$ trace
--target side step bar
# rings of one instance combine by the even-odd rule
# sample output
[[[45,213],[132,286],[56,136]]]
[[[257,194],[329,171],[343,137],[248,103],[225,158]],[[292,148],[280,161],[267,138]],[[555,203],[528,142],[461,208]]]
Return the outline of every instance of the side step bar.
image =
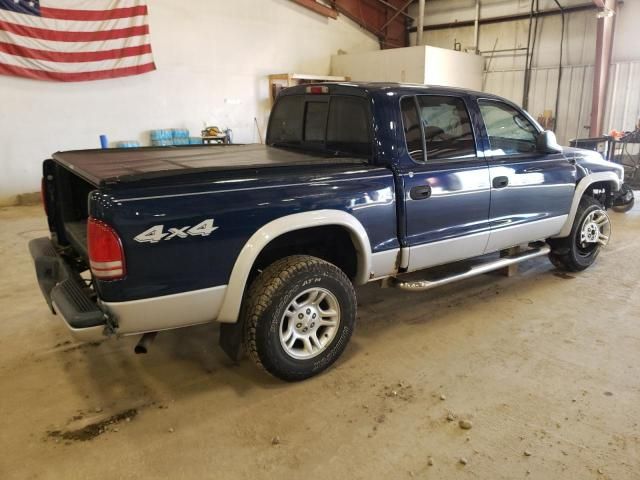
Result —
[[[461,273],[457,273],[434,280],[414,281],[402,281],[395,277],[388,280],[389,286],[408,291],[424,291],[454,282],[503,268],[535,258],[549,254],[551,249],[547,244],[538,248],[528,250],[518,254],[502,258],[482,264],[472,266],[467,270]]]

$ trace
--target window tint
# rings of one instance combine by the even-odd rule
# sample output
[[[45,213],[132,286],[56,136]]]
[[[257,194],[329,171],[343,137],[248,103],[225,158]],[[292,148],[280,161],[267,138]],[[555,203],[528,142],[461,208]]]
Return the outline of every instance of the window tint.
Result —
[[[419,105],[427,150],[427,161],[440,160],[456,160],[476,156],[475,143],[471,127],[470,118],[462,99],[451,97],[427,95],[417,96]]]
[[[304,137],[305,141],[316,142],[324,142],[325,138],[328,104],[327,102],[308,102],[307,104],[305,118]]]
[[[343,96],[324,96],[320,99],[312,96],[297,95],[283,97],[279,99],[272,113],[267,136],[267,145],[292,146],[300,148],[307,148],[336,155],[371,155],[371,118],[367,100],[359,97]]]
[[[415,97],[404,97],[401,101],[401,107],[403,119],[403,127],[408,151],[410,156],[416,161],[424,161],[424,153],[423,148],[422,133]]]
[[[530,153],[536,151],[536,139],[538,132],[531,122],[527,119],[521,111],[501,102],[484,100],[479,100],[479,105],[488,135],[493,156],[511,155],[523,153]]]
[[[413,97],[404,97],[401,104],[403,116],[403,124],[409,153],[415,161],[424,161],[423,140],[426,147],[426,161],[457,160],[476,156],[475,142],[471,127],[469,115],[462,99],[450,97],[430,95],[422,95],[417,97],[417,108],[416,101]]]
[[[363,99],[352,97],[342,96],[336,96],[331,99],[329,114],[329,120],[327,130],[327,149],[367,154],[371,152],[371,144],[369,122],[369,111],[366,103]]]
[[[269,127],[267,142],[269,144],[280,143],[299,144],[302,140],[303,115],[304,111],[304,96],[287,96],[282,98],[277,103],[277,107],[272,111]]]

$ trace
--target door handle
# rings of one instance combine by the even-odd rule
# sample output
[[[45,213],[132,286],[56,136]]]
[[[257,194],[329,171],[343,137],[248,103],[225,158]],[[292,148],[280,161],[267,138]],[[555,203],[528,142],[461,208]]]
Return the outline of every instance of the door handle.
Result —
[[[494,188],[498,189],[501,188],[508,186],[509,182],[509,180],[507,176],[498,176],[493,179],[492,183]]]
[[[420,186],[415,186],[410,189],[410,198],[414,200],[427,199],[431,197],[432,191],[431,186],[427,185]]]

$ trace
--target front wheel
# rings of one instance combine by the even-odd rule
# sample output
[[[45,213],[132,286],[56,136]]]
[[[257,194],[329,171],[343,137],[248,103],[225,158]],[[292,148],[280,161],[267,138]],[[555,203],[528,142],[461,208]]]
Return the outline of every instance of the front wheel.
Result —
[[[608,244],[611,233],[610,220],[604,208],[598,201],[591,197],[586,196],[581,199],[578,207],[570,235],[566,238],[549,240],[552,250],[549,256],[554,266],[560,269],[575,272],[584,270],[594,263],[602,247]]]
[[[245,345],[247,351],[257,364],[276,377],[288,381],[302,380],[318,374],[334,363],[344,350],[354,329],[356,317],[356,298],[354,289],[348,277],[335,265],[311,256],[295,255],[276,261],[262,272],[251,285],[241,314],[245,323]]]

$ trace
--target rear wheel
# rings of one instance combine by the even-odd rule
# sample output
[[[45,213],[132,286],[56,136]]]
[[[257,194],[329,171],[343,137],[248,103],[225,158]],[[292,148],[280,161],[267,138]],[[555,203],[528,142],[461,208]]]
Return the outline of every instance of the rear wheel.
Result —
[[[334,363],[344,350],[354,329],[357,303],[354,289],[348,277],[335,265],[311,256],[296,255],[279,260],[268,267],[258,276],[251,286],[242,313],[245,324],[245,342],[247,351],[257,364],[276,377],[289,381],[303,380],[319,373]]]
[[[611,227],[609,218],[603,206],[592,197],[583,196],[578,207],[571,232],[567,238],[549,240],[552,250],[549,256],[552,263],[559,269],[575,272],[584,270],[593,264],[599,253],[601,248],[608,244],[611,233]]]

